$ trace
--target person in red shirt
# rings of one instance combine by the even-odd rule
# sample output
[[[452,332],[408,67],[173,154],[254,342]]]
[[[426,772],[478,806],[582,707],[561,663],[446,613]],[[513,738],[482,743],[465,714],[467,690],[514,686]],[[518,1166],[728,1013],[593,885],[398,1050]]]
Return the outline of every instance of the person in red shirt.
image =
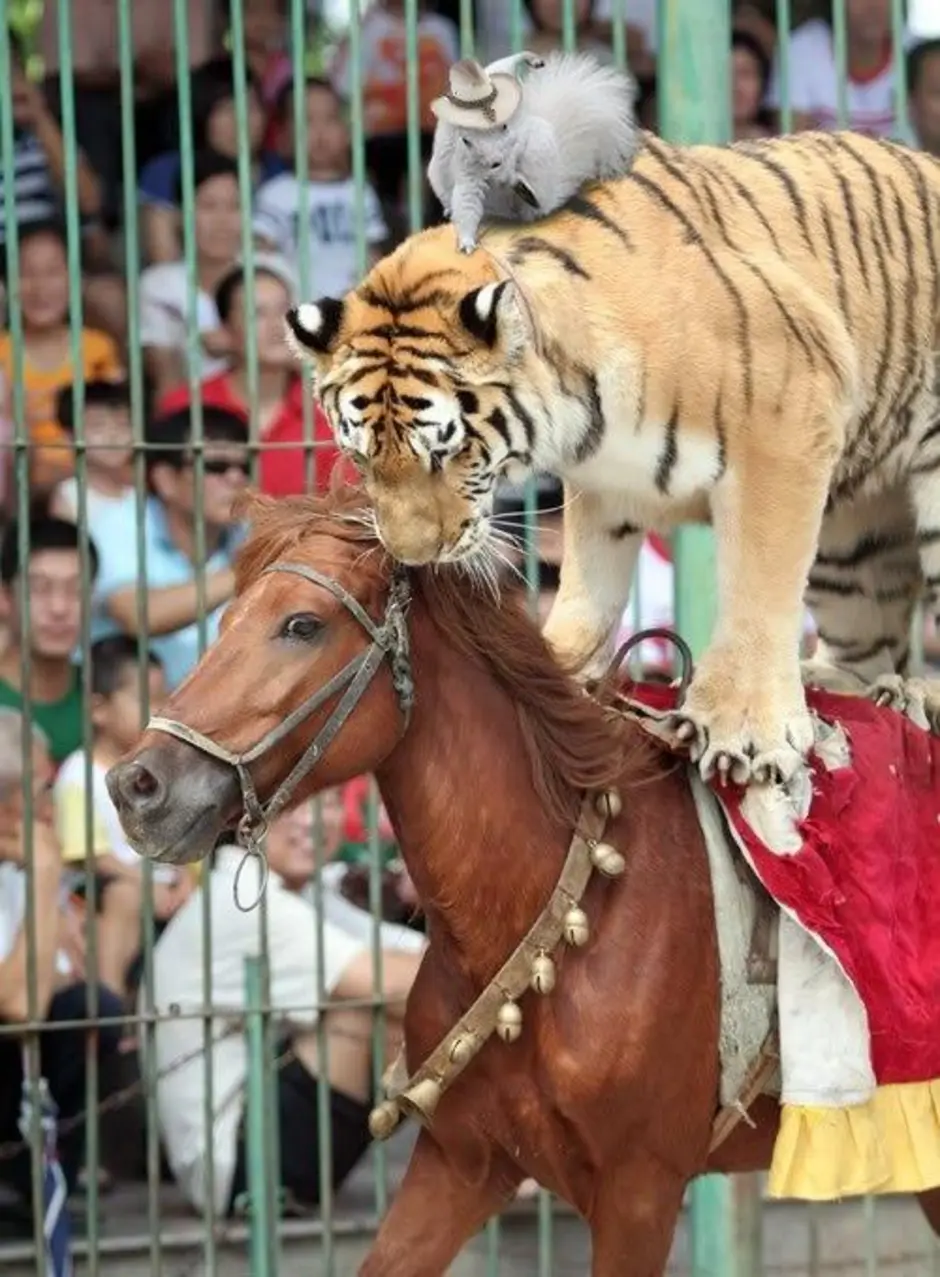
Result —
[[[259,456],[258,488],[270,496],[284,496],[327,490],[334,466],[341,465],[343,477],[350,481],[357,477],[351,463],[341,458],[327,418],[319,404],[312,404],[311,427],[304,430],[304,389],[297,362],[285,343],[283,323],[286,310],[295,302],[293,275],[284,259],[274,254],[255,253],[253,338],[257,352],[258,384],[258,429],[252,440],[257,439]],[[215,300],[231,363],[228,369],[201,382],[201,403],[242,415],[246,421],[250,421],[246,340],[247,323],[243,265],[239,262],[218,281]],[[190,405],[190,387],[185,383],[166,392],[156,406],[159,417]]]

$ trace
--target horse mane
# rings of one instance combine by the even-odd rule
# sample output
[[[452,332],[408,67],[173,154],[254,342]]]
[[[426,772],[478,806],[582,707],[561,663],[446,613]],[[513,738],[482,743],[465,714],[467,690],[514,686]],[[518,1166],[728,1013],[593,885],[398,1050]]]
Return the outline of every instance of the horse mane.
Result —
[[[553,655],[533,618],[528,614],[519,589],[505,589],[501,598],[458,569],[447,566],[410,569],[412,592],[420,597],[436,630],[474,664],[484,667],[510,695],[518,716],[536,790],[541,802],[559,824],[571,824],[576,817],[582,790],[600,789],[618,782],[629,767],[652,763],[656,753],[643,734],[631,729],[623,717],[584,693],[571,674]],[[241,510],[249,519],[250,529],[236,562],[236,594],[242,593],[266,567],[303,550],[303,544],[320,535],[363,546],[359,564],[379,583],[387,578],[389,561],[376,536],[371,506],[363,489],[347,484],[321,496],[288,497],[276,500],[251,493],[241,499]]]

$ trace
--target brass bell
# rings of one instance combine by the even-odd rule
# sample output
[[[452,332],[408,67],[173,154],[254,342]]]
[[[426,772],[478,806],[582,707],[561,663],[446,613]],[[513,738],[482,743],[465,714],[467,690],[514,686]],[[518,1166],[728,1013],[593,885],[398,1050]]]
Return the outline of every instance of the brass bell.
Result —
[[[595,868],[607,876],[616,877],[623,873],[626,865],[625,858],[610,843],[598,842],[591,848],[590,857]]]
[[[583,946],[589,938],[589,921],[584,911],[577,907],[572,907],[566,913],[563,920],[563,933],[565,941],[571,946]]]
[[[496,1030],[500,1038],[507,1043],[513,1043],[520,1037],[522,1030],[522,1023],[523,1019],[521,1010],[513,1001],[508,1000],[500,1007],[497,1017]]]
[[[373,1138],[380,1141],[388,1138],[394,1131],[398,1125],[402,1115],[400,1107],[395,1100],[385,1100],[370,1112],[368,1120],[369,1129]]]
[[[532,989],[541,994],[549,994],[555,986],[556,980],[556,971],[554,961],[544,953],[540,953],[533,961],[530,981]]]
[[[622,801],[619,792],[613,788],[597,794],[595,801],[596,810],[601,815],[615,820],[622,812]]]
[[[432,1117],[442,1095],[442,1089],[439,1083],[431,1078],[425,1078],[404,1092],[401,1098],[405,1100],[427,1118]]]
[[[473,1034],[464,1034],[455,1039],[450,1048],[449,1055],[450,1061],[459,1066],[465,1065],[473,1056],[476,1042]]]

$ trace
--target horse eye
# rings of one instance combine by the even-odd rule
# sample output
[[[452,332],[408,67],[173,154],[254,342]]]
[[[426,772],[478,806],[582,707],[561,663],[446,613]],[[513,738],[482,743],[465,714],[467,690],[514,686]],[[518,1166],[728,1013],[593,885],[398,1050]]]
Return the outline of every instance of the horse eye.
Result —
[[[318,617],[311,613],[299,613],[288,617],[282,625],[280,637],[297,642],[312,642],[318,637],[323,627],[323,623]]]

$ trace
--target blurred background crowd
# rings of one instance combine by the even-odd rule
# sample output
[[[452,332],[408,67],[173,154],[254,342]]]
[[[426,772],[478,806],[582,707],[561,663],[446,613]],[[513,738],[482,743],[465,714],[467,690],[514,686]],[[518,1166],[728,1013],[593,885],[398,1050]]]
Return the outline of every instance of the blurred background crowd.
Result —
[[[10,3],[12,140],[0,173],[0,516],[0,1022],[0,1235],[30,1232],[30,1159],[20,1132],[25,1064],[19,1027],[29,1018],[72,1026],[42,1037],[40,1067],[59,1113],[59,1154],[80,1227],[85,1168],[86,1040],[80,1023],[91,1011],[112,1021],[96,1035],[101,1099],[140,1075],[136,1008],[211,1005],[216,1131],[204,1129],[203,1019],[178,1015],[156,1027],[156,1098],[165,1169],[195,1211],[233,1212],[246,1191],[242,960],[258,948],[257,924],[232,905],[237,849],[223,847],[204,871],[157,869],[149,881],[116,822],[103,777],[165,695],[192,669],[233,590],[233,562],[242,533],[232,505],[249,482],[276,496],[324,488],[339,460],[328,428],[283,340],[282,315],[295,297],[344,293],[365,266],[400,241],[414,218],[414,186],[408,182],[408,44],[403,3],[379,0],[363,6],[360,66],[352,67],[343,4],[309,3],[302,59],[297,60],[287,0],[243,0],[245,95],[236,94],[230,6],[223,0],[187,0],[188,127],[180,129],[179,52],[168,0],[132,0],[134,172],[125,169],[116,0],[71,0],[70,35],[76,153],[66,145],[57,2]],[[339,1185],[364,1154],[373,1084],[371,1018],[358,1004],[373,997],[370,864],[380,866],[382,978],[390,1058],[396,1048],[401,1009],[424,945],[421,916],[369,776],[279,821],[268,837],[272,1004],[284,1013],[278,1044],[282,1179],[296,1208],[315,1209],[319,1196],[317,1075],[329,1081],[334,1181]],[[828,2],[793,0],[793,32],[777,32],[773,0],[734,1],[730,72],[734,137],[766,137],[780,130],[779,41],[788,38],[791,127],[835,127],[839,117],[839,68]],[[900,133],[890,0],[846,0],[847,125],[887,137]],[[417,41],[421,163],[429,153],[433,122],[429,109],[460,49],[460,4],[420,3]],[[908,113],[914,144],[940,156],[940,40],[904,41]],[[637,83],[636,113],[646,128],[657,129],[657,0],[626,0],[625,60]],[[672,623],[673,576],[669,544],[649,537],[624,628]],[[561,517],[557,485],[539,484],[536,550],[543,610],[557,583]],[[105,1119],[98,1186],[144,1173],[143,1126],[121,1109],[119,1137],[109,1141]],[[509,52],[515,29],[507,0],[473,0],[475,55],[484,62]],[[572,0],[577,46],[614,59],[613,0]],[[523,46],[544,52],[563,44],[563,0],[527,0],[521,8]],[[353,181],[349,94],[361,83],[366,184]],[[24,863],[29,845],[37,925],[27,926]],[[145,919],[154,937],[153,982],[143,981]],[[423,222],[442,214],[425,183],[417,193]],[[650,671],[664,668],[672,653],[651,643],[643,653]],[[522,509],[522,492],[505,489],[502,510]],[[143,374],[140,401],[130,392],[135,359]],[[194,396],[200,407],[202,445],[194,448]],[[245,241],[252,243],[252,277],[246,280]],[[928,658],[939,651],[931,631],[924,635]],[[87,943],[89,910],[95,918],[93,954]],[[317,1046],[329,1034],[328,1065]],[[331,1003],[318,1013],[318,987]]]

